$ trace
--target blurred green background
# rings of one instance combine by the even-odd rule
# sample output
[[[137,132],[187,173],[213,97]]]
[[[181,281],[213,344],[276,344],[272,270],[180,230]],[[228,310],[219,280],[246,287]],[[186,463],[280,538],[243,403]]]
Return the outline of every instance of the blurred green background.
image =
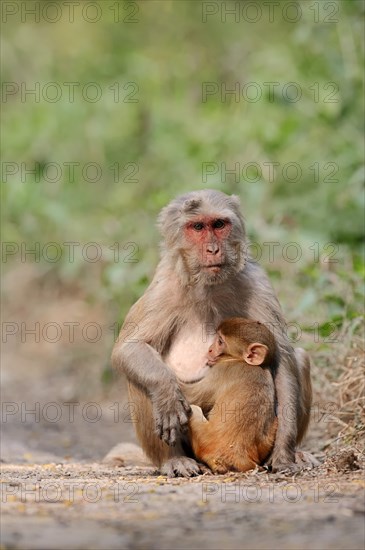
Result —
[[[32,261],[39,275],[70,295],[78,294],[88,303],[101,305],[109,322],[120,320],[146,287],[157,262],[159,237],[154,223],[158,211],[178,193],[210,186],[240,196],[251,240],[261,244],[260,262],[268,269],[288,319],[300,323],[309,334],[317,331],[324,338],[362,312],[364,266],[362,256],[364,192],[363,137],[363,27],[364,5],[362,1],[315,2],[279,3],[274,12],[264,2],[163,1],[82,3],[74,8],[73,16],[63,2],[25,2],[3,2],[2,79],[3,241],[15,244],[3,261],[4,272],[23,271]],[[82,246],[93,241],[100,246],[101,256],[93,263],[81,255]],[[297,242],[302,254],[297,262],[288,261],[283,249],[288,242]],[[21,255],[21,243],[40,247],[36,257]],[[61,257],[51,261],[58,249],[42,248],[49,242],[59,243]],[[75,257],[71,262],[66,242],[76,242]],[[277,242],[274,255],[270,258],[268,242]],[[224,89],[237,89],[239,95],[224,94]],[[91,258],[99,249],[87,249]]]

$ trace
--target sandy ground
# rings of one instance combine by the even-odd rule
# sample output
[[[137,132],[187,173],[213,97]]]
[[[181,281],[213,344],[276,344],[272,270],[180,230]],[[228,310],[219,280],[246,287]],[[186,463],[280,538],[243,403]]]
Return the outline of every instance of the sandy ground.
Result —
[[[96,463],[54,463],[27,465],[5,464],[2,469],[2,548],[15,549],[43,549],[56,550],[137,548],[162,549],[180,548],[225,549],[362,549],[364,545],[364,477],[357,472],[330,475],[324,470],[291,477],[258,473],[223,476],[204,475],[191,480],[179,479],[168,480],[147,468],[109,468]]]
[[[63,421],[49,422],[42,415],[42,409],[50,419],[51,407],[40,402],[40,418],[30,414],[22,423],[21,413],[8,416],[2,430],[1,500],[2,504],[1,549],[68,550],[101,549],[231,549],[362,549],[364,545],[364,492],[365,484],[363,462],[351,453],[337,453],[318,468],[293,475],[258,472],[221,476],[205,475],[192,479],[168,479],[158,474],[153,467],[134,467],[129,459],[124,468],[103,464],[101,451],[108,448],[123,434],[123,440],[134,440],[131,424],[114,422],[114,402],[99,403],[104,414],[98,422],[85,422],[82,414],[75,414],[72,424],[66,416]],[[77,407],[81,412],[88,403]],[[312,433],[319,428],[315,423]]]
[[[323,461],[320,467],[294,476],[261,472],[222,476],[205,475],[190,480],[165,478],[150,467],[136,467],[128,460],[125,467],[114,467],[102,463],[103,457],[119,442],[134,442],[134,431],[127,411],[124,384],[105,387],[99,382],[113,342],[110,333],[94,345],[76,338],[74,343],[63,339],[54,343],[36,339],[31,334],[23,343],[19,332],[3,345],[2,368],[1,506],[2,510],[1,549],[37,550],[186,549],[344,549],[355,550],[364,548],[364,459],[331,444],[329,453],[328,440],[334,441],[330,414],[320,414],[315,406],[306,447]],[[60,293],[57,285],[48,288],[42,280],[27,287],[25,273],[22,267],[21,278],[26,298],[17,291],[21,286],[15,272],[5,283],[5,297],[6,319],[17,324],[26,321],[28,327],[56,320],[62,328],[67,321],[110,323],[115,313],[106,318],[105,313],[73,295],[70,289]]]

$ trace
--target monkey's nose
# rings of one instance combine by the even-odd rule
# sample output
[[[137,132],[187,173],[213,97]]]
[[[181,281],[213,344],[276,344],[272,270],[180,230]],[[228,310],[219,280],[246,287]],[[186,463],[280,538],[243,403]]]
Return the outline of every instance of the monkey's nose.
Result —
[[[216,255],[219,251],[219,245],[216,243],[208,243],[206,247],[206,251],[207,253]]]

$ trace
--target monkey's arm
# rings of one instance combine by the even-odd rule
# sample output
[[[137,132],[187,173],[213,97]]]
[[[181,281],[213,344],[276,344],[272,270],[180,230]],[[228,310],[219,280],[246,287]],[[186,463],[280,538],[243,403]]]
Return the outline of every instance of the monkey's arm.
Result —
[[[144,340],[148,338],[146,326],[149,317],[143,315],[143,298],[132,308],[126,319],[112,353],[112,364],[115,369],[125,373],[129,382],[134,384],[143,390],[147,398],[151,399],[156,429],[161,439],[169,445],[175,445],[178,430],[186,428],[190,411],[190,406],[180,389],[176,375],[162,360],[160,354]]]
[[[214,405],[215,399],[216,387],[214,378],[216,378],[212,376],[213,373],[209,372],[206,377],[201,380],[197,382],[190,383],[186,383],[179,381],[179,385],[184,395],[188,401],[192,405],[196,405],[202,409],[207,414]]]

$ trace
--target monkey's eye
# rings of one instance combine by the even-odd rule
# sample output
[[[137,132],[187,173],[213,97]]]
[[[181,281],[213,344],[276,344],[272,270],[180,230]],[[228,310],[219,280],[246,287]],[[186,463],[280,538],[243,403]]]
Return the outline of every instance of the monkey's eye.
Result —
[[[204,224],[200,222],[198,222],[193,225],[194,230],[199,231],[200,231],[204,228]]]
[[[213,224],[213,228],[217,229],[221,229],[222,228],[226,225],[224,220],[218,219],[216,220],[215,220]]]
[[[223,345],[224,342],[223,341],[221,337],[218,338],[218,343],[219,345]]]

